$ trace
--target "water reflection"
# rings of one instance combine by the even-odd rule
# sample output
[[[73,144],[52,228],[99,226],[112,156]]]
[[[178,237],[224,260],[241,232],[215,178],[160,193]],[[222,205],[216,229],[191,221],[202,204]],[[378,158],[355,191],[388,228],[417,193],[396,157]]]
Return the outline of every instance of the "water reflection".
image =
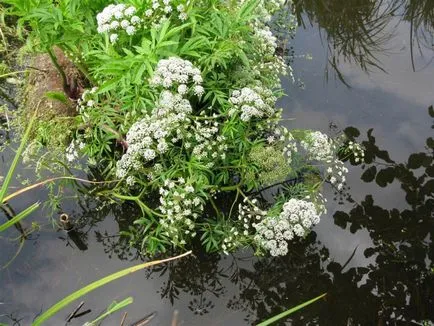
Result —
[[[161,316],[168,310],[172,316],[173,307],[181,307],[179,316],[190,324],[218,323],[232,325],[243,324],[233,315],[238,312],[246,325],[256,323],[323,292],[329,292],[326,299],[298,313],[292,319],[292,325],[404,325],[420,323],[424,320],[434,321],[433,238],[433,137],[418,147],[426,147],[425,151],[413,153],[407,159],[393,159],[393,146],[402,146],[402,151],[395,153],[404,157],[414,144],[400,144],[411,138],[415,142],[426,132],[420,128],[425,120],[413,104],[432,100],[429,93],[422,91],[431,79],[417,80],[412,77],[390,80],[396,85],[404,86],[412,97],[404,102],[402,89],[379,93],[356,90],[348,96],[330,88],[326,92],[308,87],[309,97],[320,103],[318,110],[309,112],[309,128],[317,118],[327,121],[339,114],[358,126],[376,126],[363,137],[355,127],[345,129],[348,135],[362,141],[367,150],[366,161],[361,174],[358,167],[353,169],[352,176],[361,175],[361,181],[353,183],[348,195],[336,199],[346,201],[349,209],[339,208],[331,218],[336,226],[319,241],[323,225],[302,241],[294,243],[288,256],[281,258],[254,259],[249,252],[227,257],[203,255],[196,251],[196,256],[148,271],[147,280],[136,274],[130,293],[142,305],[131,313],[132,318],[140,318],[144,311],[158,310]],[[134,264],[143,259],[136,250],[130,249],[128,239],[119,235],[119,231],[126,231],[139,213],[134,206],[100,202],[92,197],[100,189],[93,187],[82,187],[80,196],[68,204],[57,206],[57,215],[66,211],[75,222],[75,236],[43,230],[39,241],[30,241],[8,273],[0,274],[0,322],[16,325],[28,325],[36,313],[62,296],[108,273],[125,267],[128,261]],[[318,23],[328,36],[330,56],[339,64],[350,59],[370,71],[369,60],[382,67],[375,59],[388,45],[389,26],[399,20],[408,21],[413,35],[412,48],[417,50],[432,46],[433,18],[433,1],[297,0],[299,16]],[[349,247],[348,257],[326,241],[325,237],[340,237],[344,232],[348,234],[367,232],[372,241],[363,252],[365,260],[355,262],[353,251],[358,255],[361,249],[346,238],[339,245]],[[94,309],[105,309],[111,298],[129,286],[126,280],[94,299],[86,297],[86,304]],[[405,195],[405,200],[393,199],[391,208],[378,201],[398,185]],[[381,128],[390,128],[397,138],[380,137]],[[411,132],[400,135],[396,131],[403,120]],[[382,98],[364,105],[365,97]],[[364,191],[364,184],[375,186],[372,191]],[[36,302],[28,298],[46,293]],[[44,253],[35,254],[38,243]],[[310,102],[300,105],[306,112]],[[377,144],[388,143],[387,151]],[[105,228],[113,219],[115,227]],[[26,316],[25,322],[20,322],[21,316]],[[362,193],[362,201],[355,198]],[[9,259],[13,254],[7,250]],[[19,235],[20,230],[11,230]],[[93,263],[96,269],[88,268]]]
[[[408,23],[410,56],[413,70],[420,70],[431,63],[434,58],[433,52],[434,48],[434,4],[432,0],[329,0],[325,1],[311,0],[295,0],[295,10],[299,24],[305,27],[308,23],[317,25],[324,34],[327,42],[328,62],[340,80],[348,85],[340,69],[341,64],[347,62],[354,63],[367,72],[376,69],[383,70],[380,57],[397,51],[390,47],[389,41],[396,36],[396,29],[400,23]],[[429,58],[420,66],[416,67],[414,51],[417,51],[422,57],[425,51]],[[328,66],[325,73],[328,77]]]
[[[292,325],[403,325],[420,323],[427,320],[434,321],[434,278],[433,269],[434,247],[432,239],[434,228],[434,138],[426,139],[425,151],[411,154],[405,162],[396,162],[387,151],[377,145],[374,130],[369,130],[362,143],[366,149],[366,162],[362,166],[361,181],[368,183],[376,183],[384,192],[393,183],[398,184],[404,190],[407,206],[403,209],[387,209],[375,204],[375,194],[366,194],[364,199],[359,202],[351,197],[351,193],[345,197],[353,207],[347,211],[341,210],[334,213],[333,218],[335,225],[352,233],[367,229],[373,242],[363,253],[368,262],[366,266],[349,267],[358,246],[352,247],[353,253],[342,264],[332,260],[329,249],[317,239],[314,231],[305,239],[293,243],[287,257],[253,259],[248,251],[229,257],[203,254],[195,250],[197,257],[191,257],[163,266],[159,266],[148,272],[148,279],[163,279],[159,292],[162,299],[167,299],[174,305],[187,298],[189,311],[195,316],[208,316],[213,310],[242,312],[246,323],[254,324],[324,292],[328,293],[325,300],[298,313],[291,319]],[[127,239],[106,233],[96,232],[96,240],[102,243],[108,255],[116,255],[121,259],[133,259],[140,258],[137,253],[129,249]],[[123,217],[136,214],[133,207],[118,209],[114,206],[109,209],[114,215],[120,230],[127,230],[129,224]],[[351,138],[361,140],[360,131],[354,127],[347,127],[344,132]],[[434,119],[434,109],[429,107],[429,114]],[[351,160],[351,165],[361,165]]]

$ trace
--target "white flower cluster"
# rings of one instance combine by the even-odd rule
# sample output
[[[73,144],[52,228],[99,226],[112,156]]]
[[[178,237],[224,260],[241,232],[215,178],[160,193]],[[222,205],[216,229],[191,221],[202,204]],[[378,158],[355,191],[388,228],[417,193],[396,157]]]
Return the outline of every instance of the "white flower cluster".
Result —
[[[292,67],[286,64],[285,60],[281,56],[275,55],[267,58],[264,56],[262,57],[263,61],[261,62],[252,64],[250,72],[259,78],[263,75],[269,76],[273,76],[273,78],[269,78],[268,82],[269,88],[281,88],[281,83],[280,76],[288,76],[293,82],[295,81],[292,70]]]
[[[305,151],[308,159],[316,161],[331,163],[335,153],[335,147],[332,140],[325,134],[319,131],[315,131],[309,133],[306,137],[301,143],[301,145]]]
[[[225,159],[226,155],[227,145],[225,144],[226,138],[222,135],[218,135],[219,130],[217,122],[209,120],[203,121],[195,121],[190,131],[186,133],[186,140],[183,146],[187,149],[192,148],[192,154],[200,161],[208,160],[207,167],[210,168],[214,166],[215,162],[218,158]]]
[[[77,140],[73,140],[66,149],[65,154],[66,158],[68,162],[72,162],[78,159],[79,157],[79,151],[80,151],[85,148],[85,143],[82,142]]]
[[[233,91],[229,100],[233,107],[228,111],[229,116],[233,116],[238,112],[242,112],[240,117],[242,121],[250,121],[253,117],[260,118],[268,117],[274,114],[275,110],[273,107],[276,100],[271,90],[258,86],[253,88],[245,87],[240,90]]]
[[[189,122],[188,114],[192,113],[192,108],[188,100],[184,99],[178,94],[174,94],[169,91],[163,91],[157,104],[150,116],[148,114],[142,119],[134,124],[127,133],[126,140],[128,147],[127,151],[117,163],[117,168],[116,173],[118,177],[125,177],[130,169],[139,171],[145,163],[153,160],[157,155],[166,153],[170,143],[175,143],[182,138],[182,130],[186,127],[183,125]]]
[[[363,162],[365,154],[363,147],[359,144],[352,141],[349,141],[348,144],[348,150],[351,151],[354,157],[355,164],[356,163]]]
[[[252,199],[244,198],[243,203],[238,205],[238,220],[242,223],[244,231],[243,232],[244,236],[249,234],[249,229],[258,222],[262,221],[268,212],[263,210],[258,207],[258,199]]]
[[[92,107],[95,105],[97,96],[95,95],[98,90],[98,87],[94,87],[91,89],[86,89],[82,94],[80,99],[78,99],[77,104],[77,110],[81,113],[83,113],[86,108]]]
[[[173,243],[183,245],[186,243],[185,238],[192,238],[196,236],[195,230],[195,225],[194,221],[202,214],[204,208],[202,199],[196,195],[194,186],[186,182],[182,177],[176,180],[165,180],[164,186],[159,189],[160,197],[160,203],[159,210],[166,216],[160,220],[160,222],[165,231],[165,234],[170,237]]]
[[[260,48],[260,52],[265,55],[274,55],[277,47],[277,39],[273,34],[269,26],[265,26],[261,27],[254,27],[254,33],[258,41]]]
[[[152,0],[152,4],[150,8],[145,11],[145,15],[148,19],[152,21],[153,27],[157,28],[163,24],[169,18],[171,14],[176,12],[180,20],[183,21],[187,20],[188,16],[186,12],[186,6],[182,3],[177,5],[173,4],[171,0]]]
[[[296,199],[293,198],[284,204],[282,211],[279,216],[268,216],[258,223],[254,224],[257,233],[254,238],[255,242],[261,247],[269,251],[272,256],[282,256],[287,254],[288,250],[288,245],[287,241],[292,240],[294,236],[303,237],[309,232],[311,227],[320,222],[320,217],[314,204],[308,201]]]
[[[239,236],[239,232],[236,227],[231,227],[231,228],[228,233],[231,235],[229,235],[223,239],[223,243],[221,244],[221,248],[226,255],[228,255],[230,250],[233,250],[237,248],[237,244],[238,242],[237,240]]]
[[[188,84],[193,84],[193,90],[194,94],[200,96],[204,93],[204,89],[201,84],[203,80],[201,75],[201,71],[197,68],[189,61],[174,57],[169,57],[171,58],[160,60],[158,63],[154,75],[151,79],[151,84],[155,86],[161,86],[167,89],[174,88],[179,94],[183,95],[187,93],[189,89]]]
[[[270,122],[270,127],[271,131],[266,140],[269,144],[273,144],[277,142],[284,142],[283,153],[287,160],[288,164],[292,163],[292,154],[298,152],[297,143],[293,136],[286,127],[277,125],[277,126]],[[280,120],[280,116],[278,116],[276,120]]]
[[[110,32],[109,38],[111,43],[115,43],[119,37],[118,30],[123,30],[129,35],[134,35],[141,20],[138,16],[134,15],[136,12],[136,8],[133,6],[127,6],[124,4],[111,4],[104,8],[102,12],[98,13],[96,17],[98,25],[97,29],[98,33],[103,33]]]
[[[348,169],[344,166],[344,164],[341,160],[337,159],[335,159],[332,165],[328,167],[326,171],[327,173],[326,177],[330,182],[332,185],[336,186],[337,190],[340,191],[342,190],[346,181],[346,174],[348,173]]]

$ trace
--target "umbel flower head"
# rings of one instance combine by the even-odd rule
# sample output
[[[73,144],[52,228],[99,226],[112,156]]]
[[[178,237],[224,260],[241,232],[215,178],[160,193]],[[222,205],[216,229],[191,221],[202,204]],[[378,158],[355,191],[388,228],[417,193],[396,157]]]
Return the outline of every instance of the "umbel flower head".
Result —
[[[287,254],[288,250],[288,245],[287,241],[291,240],[296,236],[303,237],[309,233],[312,226],[316,225],[321,219],[313,202],[292,198],[283,205],[282,211],[279,216],[268,216],[258,223],[253,225],[257,232],[254,238],[256,243],[261,247],[270,252],[271,256],[282,256]]]
[[[200,96],[205,92],[202,86],[202,80],[201,71],[193,65],[190,61],[175,57],[170,57],[170,58],[161,60],[158,62],[156,70],[153,77],[151,79],[151,84],[155,86],[161,86],[166,89],[175,89],[178,93],[182,95],[186,94],[189,88],[189,85],[192,85],[194,94]]]
[[[124,4],[111,4],[104,8],[102,12],[98,13],[96,17],[98,26],[97,29],[98,33],[104,33],[109,32],[109,39],[111,43],[116,43],[119,37],[119,31],[124,30],[128,36],[134,35],[141,20],[138,16],[134,15],[136,12],[136,8],[133,6],[127,6]]]

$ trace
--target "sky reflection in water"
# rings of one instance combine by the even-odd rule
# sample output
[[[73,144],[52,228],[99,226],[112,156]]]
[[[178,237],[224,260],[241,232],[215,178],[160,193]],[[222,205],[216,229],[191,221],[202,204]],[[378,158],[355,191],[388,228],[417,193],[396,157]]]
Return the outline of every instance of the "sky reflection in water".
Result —
[[[432,36],[434,11],[432,0],[397,1],[332,0],[322,7],[323,1],[298,0],[298,9],[307,29],[300,28],[293,43],[297,55],[312,53],[312,61],[298,56],[293,63],[295,73],[305,84],[304,90],[285,81],[289,96],[281,101],[286,117],[297,118],[288,127],[318,129],[330,133],[344,131],[367,147],[367,164],[347,163],[350,170],[346,192],[340,197],[327,185],[328,207],[329,213],[305,240],[293,244],[287,257],[272,259],[255,259],[246,251],[227,257],[217,255],[192,257],[128,277],[107,286],[87,296],[84,308],[92,310],[91,314],[73,321],[70,325],[80,325],[106,308],[112,300],[121,300],[130,295],[136,300],[127,310],[131,322],[155,311],[156,315],[151,324],[169,325],[175,309],[179,310],[179,319],[190,325],[236,325],[253,324],[324,292],[328,292],[327,299],[296,314],[292,320],[292,325],[383,325],[393,321],[395,325],[417,324],[409,321],[434,320],[434,281],[432,271],[434,250],[432,242],[434,201],[433,124],[434,113],[427,108],[434,103],[434,72]],[[128,250],[127,242],[111,235],[126,227],[135,213],[133,207],[107,207],[97,212],[94,204],[83,198],[81,205],[66,203],[62,209],[82,222],[82,226],[73,237],[52,230],[42,215],[38,220],[45,226],[41,232],[28,240],[18,258],[8,269],[0,271],[0,322],[12,323],[10,318],[23,319],[20,325],[27,325],[37,313],[71,292],[96,279],[139,262],[136,252]],[[0,262],[3,266],[15,253],[17,245],[1,238],[2,252]],[[11,202],[12,208],[19,210],[45,194],[33,193],[23,201]],[[69,311],[65,311],[51,320],[50,325],[61,325]],[[117,325],[121,317],[119,313],[107,320],[105,325]],[[17,230],[11,230],[8,236],[17,237]],[[366,30],[374,34],[367,38]],[[409,38],[411,28],[414,36]]]

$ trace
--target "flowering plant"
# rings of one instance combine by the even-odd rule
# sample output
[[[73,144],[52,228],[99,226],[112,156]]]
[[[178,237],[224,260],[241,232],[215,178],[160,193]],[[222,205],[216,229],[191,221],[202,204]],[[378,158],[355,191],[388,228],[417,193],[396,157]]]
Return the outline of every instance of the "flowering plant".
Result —
[[[120,180],[110,193],[116,198],[135,201],[143,211],[130,228],[131,241],[150,253],[166,250],[170,247],[186,247],[199,240],[206,250],[228,252],[244,246],[253,246],[259,254],[284,255],[288,252],[288,241],[305,236],[325,211],[325,202],[320,193],[322,182],[329,181],[341,190],[347,170],[339,157],[340,144],[318,131],[289,129],[282,125],[282,110],[276,108],[276,100],[283,94],[279,77],[293,74],[287,58],[278,54],[287,47],[287,40],[273,35],[275,15],[286,17],[286,29],[293,30],[295,25],[289,0],[266,0],[168,0],[132,1],[115,4],[98,1],[102,5],[94,9],[94,21],[86,27],[94,33],[84,32],[85,36],[68,47],[66,53],[85,70],[91,87],[83,93],[78,103],[75,124],[69,125],[73,135],[71,143],[66,145],[65,158],[69,163],[80,157],[87,157],[88,164],[103,167],[105,177]],[[279,195],[271,201],[260,201],[255,197],[261,190],[280,184]],[[229,209],[224,209],[217,204],[217,199],[226,193],[233,195]],[[346,146],[346,156],[354,152]],[[77,11],[86,7],[78,4]]]

